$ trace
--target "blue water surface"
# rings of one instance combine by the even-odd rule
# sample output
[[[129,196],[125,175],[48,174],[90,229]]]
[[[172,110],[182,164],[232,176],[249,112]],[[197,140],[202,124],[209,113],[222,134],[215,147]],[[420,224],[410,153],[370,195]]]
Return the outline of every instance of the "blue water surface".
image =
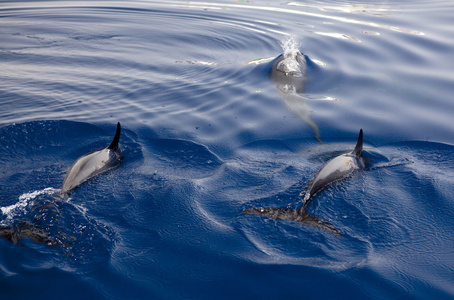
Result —
[[[226,1],[204,2],[166,1],[38,1],[0,1],[0,226],[14,226],[28,221],[62,242],[58,245],[46,245],[24,238],[19,246],[5,239],[0,240],[0,299],[453,299],[454,293],[454,138],[453,133],[454,95],[454,41],[453,24],[454,4],[450,1]],[[342,230],[342,238],[310,226],[241,214],[244,209],[260,206],[298,208],[301,204],[300,191],[327,160],[354,147],[360,127],[364,130],[366,168],[318,193],[307,210]],[[79,156],[110,144],[118,121],[122,124],[120,147],[123,157],[121,165],[80,185],[67,199],[57,196],[66,171]],[[290,98],[278,90],[268,76],[276,57],[289,50],[299,50],[307,57],[307,80],[304,93]]]

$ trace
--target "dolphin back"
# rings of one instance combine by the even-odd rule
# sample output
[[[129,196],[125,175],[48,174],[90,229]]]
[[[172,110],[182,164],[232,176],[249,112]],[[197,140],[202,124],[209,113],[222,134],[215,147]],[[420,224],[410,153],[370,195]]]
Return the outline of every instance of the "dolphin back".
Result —
[[[116,133],[114,137],[112,142],[111,143],[107,148],[113,150],[113,151],[117,151],[118,150],[119,138],[120,140],[121,126],[119,121],[117,124],[117,126]]]
[[[256,215],[263,216],[274,219],[279,220],[291,221],[307,225],[327,231],[339,237],[342,236],[342,232],[335,226],[326,221],[319,218],[306,212],[302,212],[298,210],[286,208],[264,207],[257,208],[250,208],[243,211],[242,215]]]
[[[111,144],[107,147],[101,150],[86,154],[78,158],[68,171],[62,183],[62,189],[63,193],[69,193],[85,181],[114,167],[121,161],[121,155],[118,150],[118,146],[121,129],[120,123],[118,122],[115,136]]]

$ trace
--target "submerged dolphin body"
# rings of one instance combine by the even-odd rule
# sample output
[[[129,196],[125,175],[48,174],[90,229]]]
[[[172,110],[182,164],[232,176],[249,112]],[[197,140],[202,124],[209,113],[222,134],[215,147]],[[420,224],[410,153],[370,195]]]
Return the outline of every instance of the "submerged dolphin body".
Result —
[[[363,148],[363,132],[361,128],[356,146],[353,151],[337,156],[326,162],[311,181],[306,185],[307,189],[300,194],[303,198],[303,203],[299,209],[287,209],[268,207],[250,208],[243,211],[243,215],[258,215],[280,220],[292,221],[323,229],[332,233],[338,236],[342,235],[341,231],[333,225],[327,222],[307,213],[306,209],[308,205],[313,198],[315,194],[327,186],[335,182],[343,179],[350,175],[355,170],[364,168],[364,162],[361,156]]]
[[[306,71],[307,67],[306,59],[302,53],[299,50],[293,49],[285,52],[277,58],[272,67],[269,76],[275,87],[278,95],[282,100],[286,108],[304,122],[312,129],[315,139],[320,143],[320,132],[318,126],[311,118],[311,108],[307,105],[307,101],[303,95],[305,91],[305,86],[308,79]]]
[[[14,226],[0,227],[0,237],[1,237],[13,242],[14,244],[21,245],[21,240],[27,238],[33,240],[34,242],[47,244],[50,245],[66,245],[59,239],[50,237],[50,235],[43,230],[32,224],[28,222],[21,222],[18,226]]]
[[[121,155],[118,149],[119,137],[120,139],[121,126],[118,121],[117,126],[116,133],[111,144],[105,148],[82,156],[76,160],[67,173],[63,181],[61,190],[63,194],[68,194],[81,184],[89,179],[106,171],[118,165],[121,159]]]
[[[307,67],[307,63],[305,58],[299,50],[293,50],[282,54],[277,58],[272,67],[269,75],[272,81],[274,82],[277,89],[284,93],[288,93],[291,92],[300,94],[304,94],[305,90],[305,85],[308,78],[306,72]]]

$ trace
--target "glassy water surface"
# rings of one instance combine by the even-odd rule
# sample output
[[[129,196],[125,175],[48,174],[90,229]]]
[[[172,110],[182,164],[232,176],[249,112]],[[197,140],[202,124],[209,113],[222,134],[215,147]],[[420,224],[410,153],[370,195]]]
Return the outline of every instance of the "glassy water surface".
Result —
[[[312,1],[306,2],[244,1],[188,2],[183,1],[3,1],[0,5],[0,226],[13,229],[28,223],[60,242],[50,245],[25,238],[17,245],[5,239],[0,239],[0,295],[2,299],[43,299],[51,297],[105,299],[299,299],[303,298],[448,299],[454,297],[454,200],[453,74],[454,35],[452,31],[454,5],[449,1]],[[308,212],[332,223],[342,231],[342,238],[310,226],[240,214],[250,206],[296,208],[301,205],[300,191],[328,159],[354,148],[359,129],[363,128],[366,168],[318,193],[308,207]],[[69,166],[80,156],[110,144],[118,121],[123,127],[119,146],[123,156],[121,165],[80,185],[68,198],[59,197],[61,183]],[[292,82],[277,82],[269,74],[279,56],[301,51],[307,66]]]

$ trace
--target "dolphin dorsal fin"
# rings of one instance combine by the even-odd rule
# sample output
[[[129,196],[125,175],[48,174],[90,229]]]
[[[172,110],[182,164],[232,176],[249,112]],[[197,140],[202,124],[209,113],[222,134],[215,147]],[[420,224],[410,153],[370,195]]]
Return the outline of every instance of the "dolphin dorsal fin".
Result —
[[[363,131],[361,128],[359,134],[358,138],[357,143],[353,151],[352,150],[352,154],[354,154],[358,157],[361,156],[363,149]]]
[[[120,122],[117,123],[117,128],[116,133],[112,142],[108,147],[108,149],[110,149],[114,151],[117,151],[118,149],[118,145],[120,137],[121,127]]]

